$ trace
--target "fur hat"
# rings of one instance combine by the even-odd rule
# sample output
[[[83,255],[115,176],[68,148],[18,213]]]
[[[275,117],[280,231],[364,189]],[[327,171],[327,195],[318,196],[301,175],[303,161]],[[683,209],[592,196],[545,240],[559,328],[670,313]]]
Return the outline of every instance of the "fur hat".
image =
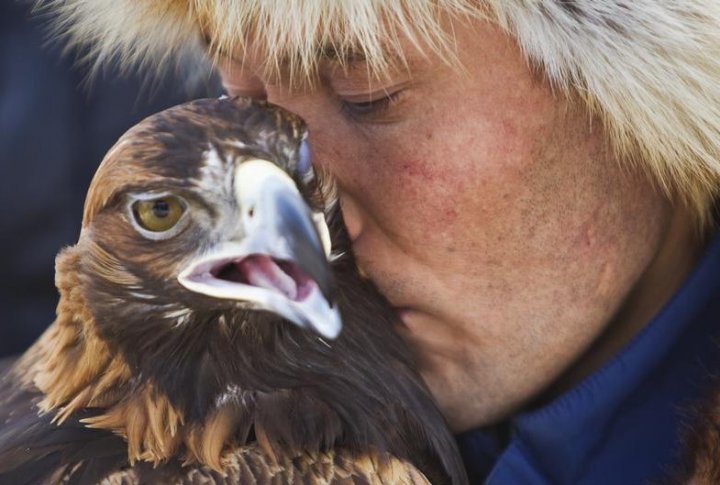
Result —
[[[612,142],[622,159],[645,167],[669,194],[692,206],[700,222],[707,222],[713,202],[720,193],[720,1],[712,0],[307,0],[40,0],[40,6],[54,13],[56,32],[68,38],[71,46],[85,46],[89,57],[102,64],[110,61],[152,68],[182,56],[235,50],[248,41],[265,46],[269,69],[288,59],[295,76],[312,72],[318,47],[330,43],[336,50],[361,49],[376,73],[388,67],[388,51],[399,53],[398,37],[406,35],[419,44],[445,54],[452,54],[451,42],[440,23],[441,14],[480,17],[496,23],[513,35],[533,66],[539,66],[556,89],[584,102],[591,113],[604,121]],[[203,31],[209,40],[209,49],[202,36]]]

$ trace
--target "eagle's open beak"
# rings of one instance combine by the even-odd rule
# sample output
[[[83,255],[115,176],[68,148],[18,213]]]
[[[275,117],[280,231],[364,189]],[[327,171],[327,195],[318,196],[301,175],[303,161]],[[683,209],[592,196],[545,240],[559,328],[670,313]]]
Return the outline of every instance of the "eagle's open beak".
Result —
[[[336,338],[342,327],[340,313],[333,301],[334,283],[328,260],[330,249],[329,233],[322,214],[313,214],[303,199],[292,179],[277,166],[267,161],[255,159],[241,162],[236,169],[234,180],[235,196],[241,213],[242,237],[221,243],[215,250],[193,261],[178,277],[179,282],[189,290],[217,298],[237,300],[251,303],[254,308],[267,310],[278,314],[302,327],[310,327],[326,338]]]

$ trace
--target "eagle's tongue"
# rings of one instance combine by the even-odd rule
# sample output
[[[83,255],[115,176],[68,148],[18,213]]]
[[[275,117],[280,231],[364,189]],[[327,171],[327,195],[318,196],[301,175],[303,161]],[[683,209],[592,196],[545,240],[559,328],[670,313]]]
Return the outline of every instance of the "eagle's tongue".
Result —
[[[236,263],[237,270],[241,272],[247,282],[251,285],[277,291],[281,293],[291,300],[295,300],[298,295],[298,289],[296,281],[279,267],[277,263],[269,256],[257,254],[249,256]]]

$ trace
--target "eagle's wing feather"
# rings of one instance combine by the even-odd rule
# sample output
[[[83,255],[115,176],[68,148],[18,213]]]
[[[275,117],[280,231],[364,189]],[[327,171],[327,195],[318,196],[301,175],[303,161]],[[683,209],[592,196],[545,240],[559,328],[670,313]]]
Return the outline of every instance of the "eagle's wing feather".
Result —
[[[111,470],[116,469],[127,462],[127,445],[123,439],[107,431],[86,428],[75,417],[59,425],[52,423],[52,414],[41,414],[35,403],[39,400],[39,395],[28,391],[18,391],[10,403],[6,400],[0,408],[4,424],[0,429],[0,483],[11,483],[16,485],[44,483],[61,483],[60,476],[73,475],[73,483],[83,483],[94,484]]]
[[[356,484],[377,485],[384,484],[429,485],[429,481],[413,466],[396,458],[379,454],[368,454],[358,455],[340,450],[332,450],[324,453],[306,454],[296,458],[276,462],[256,445],[241,447],[226,456],[225,476],[204,466],[181,468],[177,465],[167,464],[157,468],[152,468],[142,465],[126,470],[114,473],[102,481],[102,485],[138,485],[142,483],[171,483],[179,485],[215,485],[246,484],[250,485],[291,484],[315,485],[326,484],[351,485]]]
[[[257,442],[224,454],[224,475],[202,465],[183,465],[176,459],[156,466],[142,461],[131,467],[127,462],[127,443],[121,438],[105,430],[89,429],[80,422],[84,412],[59,424],[52,422],[53,413],[40,414],[36,404],[42,395],[32,386],[22,383],[15,368],[0,378],[3,398],[0,402],[0,417],[4,423],[0,431],[0,475],[15,484],[64,483],[119,485],[138,485],[148,483],[170,483],[180,485],[281,484],[365,484],[369,485],[390,484],[425,485],[430,483],[419,470],[409,463],[381,452],[355,453],[341,449],[317,453],[305,453],[293,458],[271,455]]]
[[[413,465],[384,453],[369,453],[359,454],[340,449],[325,452],[303,454],[293,458],[272,456],[256,443],[238,448],[224,456],[225,473],[221,474],[206,466],[192,465],[182,466],[178,460],[172,460],[157,466],[142,461],[130,467],[127,463],[127,445],[123,439],[104,430],[88,429],[75,416],[59,425],[52,423],[52,414],[38,416],[36,404],[39,395],[7,376],[0,383],[13,389],[5,394],[0,411],[5,423],[0,432],[0,475],[15,484],[53,483],[65,483],[119,485],[139,485],[149,483],[164,483],[182,485],[279,484],[365,484],[369,485],[390,484],[425,485],[430,483]],[[23,443],[33,443],[33,447],[19,446]]]
[[[319,484],[323,483],[352,484],[430,484],[423,475],[413,466],[396,458],[380,454],[368,454],[359,455],[339,450],[332,450],[328,452],[304,455],[291,461],[276,464],[264,453],[256,447],[250,447],[230,456],[227,469],[229,476],[234,474],[235,483],[288,483]]]

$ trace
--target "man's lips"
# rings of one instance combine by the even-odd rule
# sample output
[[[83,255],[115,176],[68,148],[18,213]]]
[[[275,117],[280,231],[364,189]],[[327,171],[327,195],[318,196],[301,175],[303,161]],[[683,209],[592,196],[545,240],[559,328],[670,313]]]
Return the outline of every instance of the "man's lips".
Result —
[[[411,318],[412,314],[418,312],[414,309],[403,302],[395,303],[392,297],[385,292],[371,276],[370,265],[363,257],[364,250],[367,250],[367,240],[361,241],[363,233],[357,232],[352,239],[352,246],[355,258],[356,268],[360,276],[366,279],[373,280],[380,290],[389,301],[396,316],[394,322],[397,327],[408,327],[407,319]]]
[[[397,318],[395,320],[396,325],[400,325],[407,326],[407,318],[416,311],[411,307],[404,304],[395,304],[388,295],[384,295],[390,302]],[[361,277],[372,280],[371,276],[360,261],[356,260],[356,268]],[[382,289],[379,291],[383,292]]]
[[[396,324],[402,324],[402,326],[407,327],[408,325],[407,321],[415,311],[412,308],[404,306],[402,307],[394,307],[395,312],[397,316]]]

